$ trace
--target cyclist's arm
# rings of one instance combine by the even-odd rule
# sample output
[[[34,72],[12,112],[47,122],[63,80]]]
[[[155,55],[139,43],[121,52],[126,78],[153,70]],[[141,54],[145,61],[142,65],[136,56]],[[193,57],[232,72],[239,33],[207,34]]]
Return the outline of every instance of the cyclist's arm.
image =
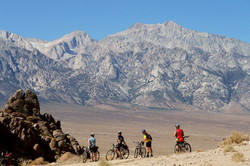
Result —
[[[177,136],[177,132],[175,131],[173,136],[176,137]]]
[[[90,147],[91,144],[89,138],[88,141],[88,146]]]

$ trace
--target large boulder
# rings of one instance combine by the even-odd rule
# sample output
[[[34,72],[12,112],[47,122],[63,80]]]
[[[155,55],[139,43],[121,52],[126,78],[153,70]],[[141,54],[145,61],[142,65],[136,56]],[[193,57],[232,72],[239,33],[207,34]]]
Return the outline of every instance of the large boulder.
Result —
[[[40,107],[38,99],[36,94],[29,90],[26,90],[25,93],[21,90],[17,90],[11,98],[10,98],[5,106],[4,110],[10,112],[10,110],[12,111],[19,112],[23,114],[25,115],[23,116],[34,116],[32,115],[39,117],[40,113]]]
[[[29,90],[26,90],[25,93],[21,90],[17,90],[14,94],[8,101],[4,108],[0,112],[0,150],[7,150],[13,152],[16,156],[21,157],[33,159],[40,157],[44,158],[47,161],[54,161],[62,155],[67,152],[78,155],[82,154],[81,153],[81,149],[79,144],[75,138],[67,134],[64,134],[62,130],[60,121],[56,121],[51,114],[46,113],[42,115],[40,113],[40,108],[38,99],[35,93]]]

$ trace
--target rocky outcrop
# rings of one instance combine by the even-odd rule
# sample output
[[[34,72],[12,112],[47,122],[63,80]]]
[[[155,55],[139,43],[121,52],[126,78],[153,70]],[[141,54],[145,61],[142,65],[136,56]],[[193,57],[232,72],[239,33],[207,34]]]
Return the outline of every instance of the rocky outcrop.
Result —
[[[26,90],[25,93],[21,90],[18,90],[8,101],[4,109],[0,111],[0,131],[1,135],[0,140],[0,148],[11,151],[17,156],[22,157],[34,159],[39,157],[43,157],[47,161],[54,161],[60,158],[61,155],[67,152],[70,152],[77,155],[81,154],[81,149],[78,143],[75,138],[62,132],[60,121],[56,121],[51,114],[46,113],[42,115],[40,113],[40,109],[39,102],[36,95],[31,90]]]

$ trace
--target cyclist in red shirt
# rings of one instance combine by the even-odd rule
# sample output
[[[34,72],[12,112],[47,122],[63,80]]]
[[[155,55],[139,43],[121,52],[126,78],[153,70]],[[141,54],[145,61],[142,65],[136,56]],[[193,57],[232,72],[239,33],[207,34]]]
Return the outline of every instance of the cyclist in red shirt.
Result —
[[[179,143],[182,143],[184,140],[184,133],[182,129],[180,129],[180,125],[178,124],[176,124],[175,127],[176,127],[176,131],[174,133],[174,137],[176,137],[176,141]]]

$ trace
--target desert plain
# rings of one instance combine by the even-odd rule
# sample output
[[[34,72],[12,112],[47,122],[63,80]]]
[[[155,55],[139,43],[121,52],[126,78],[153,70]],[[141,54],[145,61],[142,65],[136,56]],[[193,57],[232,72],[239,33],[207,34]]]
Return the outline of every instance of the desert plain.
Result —
[[[97,143],[101,155],[101,159],[104,159],[106,152],[111,148],[111,144],[116,142],[118,131],[122,131],[124,137],[130,149],[130,159],[126,162],[134,161],[126,164],[125,160],[121,161],[114,161],[116,166],[125,163],[122,165],[146,165],[144,164],[135,164],[133,156],[135,146],[134,141],[141,141],[143,137],[141,131],[142,129],[146,129],[148,133],[150,133],[153,138],[153,144],[154,158],[158,158],[157,162],[160,162],[162,155],[164,160],[166,156],[172,156],[174,152],[175,139],[173,135],[176,123],[180,124],[185,134],[190,136],[186,141],[191,144],[193,153],[199,152],[201,156],[204,151],[217,149],[220,142],[234,131],[238,131],[250,135],[250,128],[249,123],[250,114],[246,113],[237,114],[230,114],[196,111],[178,111],[168,110],[146,109],[130,108],[132,109],[107,105],[85,106],[64,104],[52,105],[54,104],[41,105],[41,113],[49,113],[53,115],[57,121],[60,119],[64,133],[69,133],[77,139],[81,146],[87,146],[87,140],[92,132],[96,134]],[[139,161],[143,159],[136,159]],[[151,159],[144,159],[146,161]],[[151,165],[158,165],[156,163]]]

